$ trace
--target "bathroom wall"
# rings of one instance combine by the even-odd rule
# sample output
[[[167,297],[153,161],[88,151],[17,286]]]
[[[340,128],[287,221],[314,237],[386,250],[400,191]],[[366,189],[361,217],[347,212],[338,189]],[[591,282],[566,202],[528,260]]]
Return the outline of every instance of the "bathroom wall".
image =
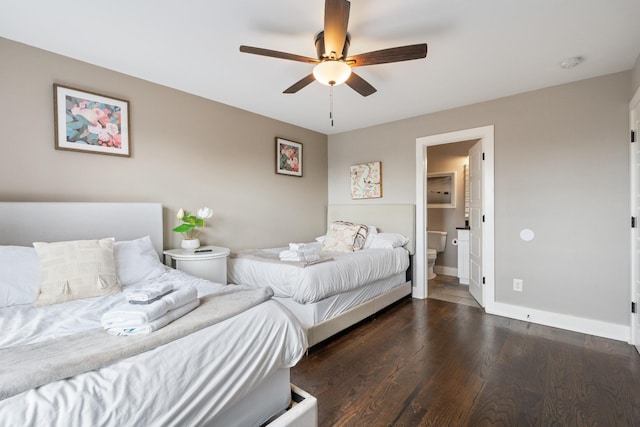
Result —
[[[444,252],[437,256],[435,273],[446,272],[437,268],[442,267],[457,269],[457,247],[450,242],[457,237],[457,227],[465,227],[464,172],[464,166],[468,164],[468,150],[478,141],[466,141],[457,143],[432,146],[427,148],[427,173],[443,173],[456,172],[455,195],[455,208],[427,208],[428,229],[447,232],[447,244]]]

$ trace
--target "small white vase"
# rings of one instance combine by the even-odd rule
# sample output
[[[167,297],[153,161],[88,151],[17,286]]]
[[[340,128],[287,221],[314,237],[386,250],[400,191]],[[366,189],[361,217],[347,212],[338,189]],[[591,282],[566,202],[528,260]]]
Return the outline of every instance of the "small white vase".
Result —
[[[183,239],[181,242],[181,247],[186,250],[194,250],[200,247],[200,240],[197,238],[193,239]]]

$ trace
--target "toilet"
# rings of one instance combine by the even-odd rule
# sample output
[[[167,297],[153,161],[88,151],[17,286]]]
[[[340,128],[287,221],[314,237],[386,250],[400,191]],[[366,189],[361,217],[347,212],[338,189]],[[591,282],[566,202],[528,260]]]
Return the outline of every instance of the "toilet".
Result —
[[[443,252],[446,246],[446,242],[447,232],[439,231],[427,231],[427,259],[428,263],[427,278],[432,279],[436,277],[436,275],[433,270],[437,256],[437,254]]]

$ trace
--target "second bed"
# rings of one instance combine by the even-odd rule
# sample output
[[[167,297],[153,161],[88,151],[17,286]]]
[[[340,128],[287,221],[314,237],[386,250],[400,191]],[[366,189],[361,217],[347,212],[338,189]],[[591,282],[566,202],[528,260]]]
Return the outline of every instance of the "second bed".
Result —
[[[318,343],[377,312],[411,293],[411,256],[414,251],[415,221],[415,205],[330,205],[327,214],[328,225],[335,221],[344,221],[376,227],[378,243],[369,248],[349,253],[328,252],[322,255],[332,260],[306,266],[279,263],[236,254],[229,259],[228,272],[230,283],[272,287],[275,294],[274,298],[289,309],[305,326],[310,347]],[[274,259],[283,248],[274,248],[261,251],[265,255],[271,254]],[[319,247],[320,243],[311,243]]]

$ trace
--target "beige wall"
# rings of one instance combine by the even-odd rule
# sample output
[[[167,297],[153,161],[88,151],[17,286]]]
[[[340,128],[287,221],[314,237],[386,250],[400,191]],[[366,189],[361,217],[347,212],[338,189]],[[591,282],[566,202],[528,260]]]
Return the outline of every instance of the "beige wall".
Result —
[[[191,210],[207,205],[216,213],[202,238],[204,244],[216,244],[236,249],[285,245],[291,241],[308,241],[324,232],[327,200],[327,136],[91,65],[0,38],[0,113],[2,155],[0,159],[0,201],[146,201],[161,202],[165,208],[165,247],[179,246],[180,236],[170,231],[177,223],[174,215],[180,207]],[[125,158],[54,150],[53,89],[54,82],[130,101],[132,158]],[[303,143],[304,176],[299,178],[275,174],[275,136]]]
[[[631,71],[610,75],[413,118],[329,137],[329,203],[354,203],[349,198],[348,175],[349,165],[365,161],[382,161],[384,197],[374,203],[415,203],[416,138],[495,124],[495,301],[509,304],[621,325],[629,325],[630,278],[629,273],[629,163],[628,129]],[[531,228],[537,235],[532,242],[525,243],[518,237],[522,228]],[[512,292],[512,278],[524,279],[524,293]]]

